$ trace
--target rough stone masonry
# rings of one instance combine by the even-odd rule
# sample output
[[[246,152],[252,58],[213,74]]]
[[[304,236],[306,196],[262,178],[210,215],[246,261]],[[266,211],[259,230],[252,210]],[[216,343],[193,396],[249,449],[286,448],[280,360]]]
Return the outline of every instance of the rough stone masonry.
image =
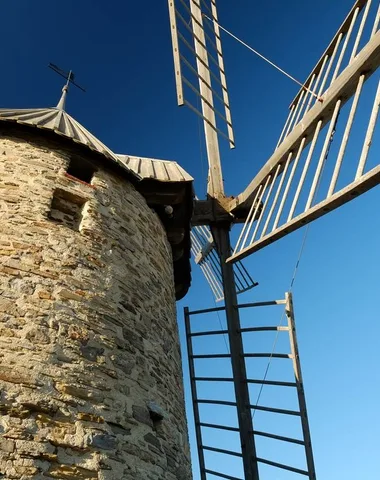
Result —
[[[78,181],[66,174],[72,155],[71,146],[33,132],[28,134],[15,128],[0,130],[0,478],[13,479],[190,480],[191,476],[175,305],[171,252],[164,230],[158,217],[128,180],[99,161],[90,184]]]

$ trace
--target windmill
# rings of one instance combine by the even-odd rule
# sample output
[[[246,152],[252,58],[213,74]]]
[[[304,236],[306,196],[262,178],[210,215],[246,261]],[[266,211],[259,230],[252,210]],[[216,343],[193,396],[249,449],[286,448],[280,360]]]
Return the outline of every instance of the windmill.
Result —
[[[205,460],[205,450],[238,456],[242,459],[245,480],[259,480],[259,464],[265,464],[316,479],[297,344],[291,293],[283,301],[238,305],[237,295],[240,289],[236,272],[242,269],[241,260],[272,243],[357,197],[380,183],[380,164],[366,169],[380,104],[380,81],[370,103],[366,102],[366,128],[356,163],[347,158],[348,144],[357,127],[355,116],[368,79],[375,73],[380,63],[379,3],[369,0],[357,0],[327,48],[291,103],[289,114],[273,154],[243,192],[231,199],[224,194],[218,138],[225,137],[233,149],[235,143],[220,33],[226,32],[256,53],[253,49],[233,35],[219,22],[215,0],[168,0],[171,26],[178,106],[186,105],[203,120],[209,169],[206,200],[196,200],[193,221],[193,256],[201,267],[217,299],[224,298],[225,306],[185,313],[192,393],[201,479],[207,480],[210,476],[238,480],[237,476],[209,469]],[[239,312],[242,308],[284,304],[288,323],[284,329],[289,332],[294,371],[296,379],[293,385],[247,378],[245,358],[259,354],[244,352],[242,336],[245,332],[271,328],[278,331],[279,327],[265,327],[241,328]],[[213,335],[228,334],[230,353],[226,355],[232,363],[232,378],[218,379],[234,383],[235,402],[200,399],[197,393],[197,382],[217,379],[197,377],[193,360],[201,358],[220,358],[224,355],[194,355],[192,340],[196,335]],[[201,403],[230,405],[236,407],[239,426],[233,429],[240,434],[241,451],[237,453],[204,445],[201,428],[232,429],[222,425],[207,424],[200,418],[199,407]],[[307,468],[303,470],[257,457],[255,439],[259,435],[304,445]],[[300,410],[293,412],[251,404],[248,386],[250,382],[296,387]],[[303,438],[299,440],[256,431],[252,419],[252,410],[261,409],[281,414],[297,415],[301,418]],[[225,311],[228,328],[224,331],[192,332],[190,319],[193,315],[206,314],[215,311]],[[230,227],[238,222],[243,224],[236,246],[231,253]],[[188,101],[191,94],[196,101]],[[216,286],[215,277],[221,280]]]

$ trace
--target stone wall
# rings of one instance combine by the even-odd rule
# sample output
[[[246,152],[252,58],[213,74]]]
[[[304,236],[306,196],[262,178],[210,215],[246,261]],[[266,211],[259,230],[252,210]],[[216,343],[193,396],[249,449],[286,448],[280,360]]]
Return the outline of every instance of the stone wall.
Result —
[[[8,479],[47,478],[65,479],[186,480],[191,478],[175,305],[171,255],[165,233],[156,214],[149,209],[144,199],[125,178],[99,164],[91,185],[76,181],[65,174],[70,157],[70,146],[59,147],[43,137],[34,137],[32,129],[28,140],[4,133],[0,137],[0,453],[0,477]]]

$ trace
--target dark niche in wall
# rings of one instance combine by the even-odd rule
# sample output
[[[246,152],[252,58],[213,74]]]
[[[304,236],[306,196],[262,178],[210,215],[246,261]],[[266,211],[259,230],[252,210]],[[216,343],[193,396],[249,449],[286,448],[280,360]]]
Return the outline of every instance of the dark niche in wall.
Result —
[[[50,220],[54,221],[74,230],[79,231],[80,226],[82,219],[83,208],[87,200],[80,196],[76,195],[71,192],[61,189],[56,189],[54,192],[50,210],[48,216]]]
[[[90,184],[92,180],[93,176],[96,171],[96,169],[91,163],[86,161],[78,157],[74,156],[71,157],[69,165],[67,169],[67,174],[83,182]]]

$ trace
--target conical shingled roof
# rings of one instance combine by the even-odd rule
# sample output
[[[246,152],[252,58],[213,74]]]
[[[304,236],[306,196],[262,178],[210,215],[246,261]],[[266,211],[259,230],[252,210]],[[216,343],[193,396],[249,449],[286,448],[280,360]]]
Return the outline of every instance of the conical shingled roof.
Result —
[[[192,176],[187,173],[177,162],[171,161],[139,157],[127,155],[117,154],[117,156],[123,163],[144,180],[149,179],[153,179],[162,182],[191,182],[194,180]]]
[[[101,154],[119,165],[141,181],[141,177],[127,166],[125,162],[121,161],[112,151],[64,110],[67,91],[67,85],[63,89],[63,94],[57,106],[53,108],[17,109],[0,109],[0,121],[18,122],[17,123],[52,131],[57,134],[73,141],[74,142],[85,146],[96,152]]]
[[[16,121],[17,123],[29,125],[44,129],[51,130],[58,134],[66,137],[76,142],[87,146],[91,149],[112,158],[114,155],[110,149],[101,142],[78,122],[64,111],[56,108],[46,108],[44,109],[22,109],[18,110],[12,109],[0,109],[0,120]]]

